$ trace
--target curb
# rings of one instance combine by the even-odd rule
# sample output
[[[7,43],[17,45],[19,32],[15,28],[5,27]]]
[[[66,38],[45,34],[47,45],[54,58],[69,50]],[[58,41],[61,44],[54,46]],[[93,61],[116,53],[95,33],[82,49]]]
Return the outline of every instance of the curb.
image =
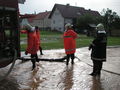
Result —
[[[115,45],[117,46],[107,46],[107,48],[120,48],[120,45]]]

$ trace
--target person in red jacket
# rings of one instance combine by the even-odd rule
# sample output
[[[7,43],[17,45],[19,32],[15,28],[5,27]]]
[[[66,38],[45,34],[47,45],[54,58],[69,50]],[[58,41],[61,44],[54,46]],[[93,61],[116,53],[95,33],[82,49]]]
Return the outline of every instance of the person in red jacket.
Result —
[[[64,36],[64,44],[65,52],[67,56],[67,60],[66,65],[68,65],[70,57],[72,61],[71,62],[73,65],[74,63],[74,54],[76,50],[76,43],[75,39],[77,38],[77,33],[73,31],[75,30],[72,29],[72,25],[69,23],[65,25],[66,31],[65,29]]]
[[[33,29],[29,24],[25,24],[27,25],[24,25],[24,30],[21,30],[21,33],[27,34],[27,48],[25,52],[26,56],[28,53],[31,54],[31,59],[32,57],[31,61],[33,65],[32,67],[32,71],[36,66],[35,62],[36,64],[36,61],[39,62],[38,60],[37,51],[39,50],[37,37],[36,34],[35,29]]]
[[[38,39],[38,43],[41,56],[42,55],[43,55],[41,46],[40,41],[40,31],[38,26],[35,26],[36,34]]]

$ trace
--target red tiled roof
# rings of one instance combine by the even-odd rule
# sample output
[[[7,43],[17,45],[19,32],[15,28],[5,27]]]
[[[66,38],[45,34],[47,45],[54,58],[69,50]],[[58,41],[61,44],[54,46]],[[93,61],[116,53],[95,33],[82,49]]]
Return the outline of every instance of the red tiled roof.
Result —
[[[47,12],[44,12],[37,14],[35,18],[33,19],[35,20],[39,19],[43,19],[50,14],[50,11],[45,11]]]
[[[47,12],[43,12],[38,14],[29,14],[19,15],[21,19],[27,18],[30,23],[32,23],[33,20],[38,20],[43,19],[48,15],[50,14],[50,11],[45,11]]]
[[[34,19],[34,17],[32,18],[28,18],[29,23],[32,23]]]
[[[25,15],[20,14],[20,16],[19,14],[20,18],[32,18],[36,17],[36,14],[23,14]]]
[[[22,15],[19,15],[21,19],[27,18],[30,23],[33,21],[36,16],[36,14],[26,14]]]

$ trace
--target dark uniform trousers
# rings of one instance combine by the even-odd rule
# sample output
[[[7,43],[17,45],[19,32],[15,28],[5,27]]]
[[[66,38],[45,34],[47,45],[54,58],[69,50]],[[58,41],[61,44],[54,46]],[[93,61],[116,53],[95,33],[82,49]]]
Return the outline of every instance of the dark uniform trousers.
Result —
[[[37,62],[35,61],[39,62],[37,54],[31,54],[31,59],[32,57],[31,61],[33,65],[32,68],[33,70],[36,66],[35,62]]]
[[[72,62],[71,60],[72,65],[74,62],[74,58],[75,58],[74,54],[67,54],[67,60],[66,64],[68,65],[70,58],[71,58]]]
[[[102,61],[93,60],[93,73],[100,75],[101,73],[101,71],[103,63]]]

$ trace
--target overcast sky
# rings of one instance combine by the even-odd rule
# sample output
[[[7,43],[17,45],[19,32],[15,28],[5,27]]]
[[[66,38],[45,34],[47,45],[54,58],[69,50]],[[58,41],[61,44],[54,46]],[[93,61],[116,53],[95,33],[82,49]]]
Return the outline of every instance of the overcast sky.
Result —
[[[63,4],[64,5],[69,4],[73,6],[84,7],[85,9],[89,9],[94,10],[101,12],[103,9],[103,8],[107,9],[108,8],[116,12],[117,12],[117,15],[118,13],[120,17],[120,0],[25,0],[27,1],[23,4],[19,4],[20,13],[23,14],[28,13],[30,14],[36,12],[36,13],[43,12],[47,10],[47,11],[51,11],[55,3],[59,4]]]

